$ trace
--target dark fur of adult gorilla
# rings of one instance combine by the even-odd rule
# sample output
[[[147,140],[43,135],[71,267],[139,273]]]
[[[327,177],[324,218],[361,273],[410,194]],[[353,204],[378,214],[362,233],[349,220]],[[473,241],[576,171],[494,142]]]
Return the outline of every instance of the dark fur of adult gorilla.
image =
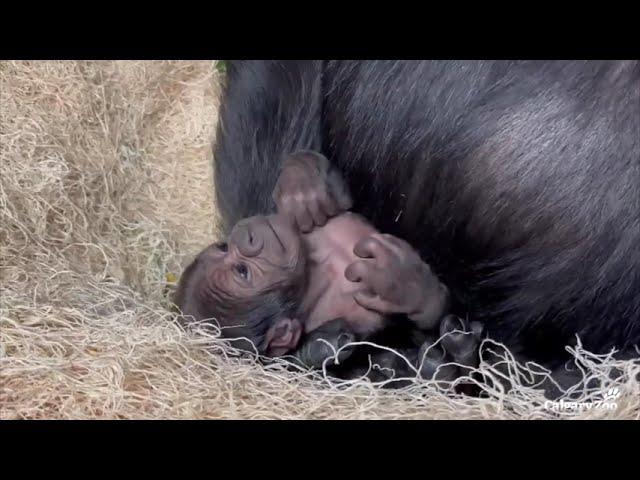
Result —
[[[558,369],[566,360],[564,347],[578,335],[586,348],[599,353],[614,347],[628,353],[640,342],[640,63],[636,61],[231,61],[228,65],[214,156],[217,203],[225,228],[248,216],[275,211],[271,195],[283,155],[301,149],[321,151],[345,175],[354,196],[354,210],[366,217],[380,230],[404,239],[414,246],[451,292],[453,313],[483,322],[490,337],[506,344],[522,359],[531,359]]]

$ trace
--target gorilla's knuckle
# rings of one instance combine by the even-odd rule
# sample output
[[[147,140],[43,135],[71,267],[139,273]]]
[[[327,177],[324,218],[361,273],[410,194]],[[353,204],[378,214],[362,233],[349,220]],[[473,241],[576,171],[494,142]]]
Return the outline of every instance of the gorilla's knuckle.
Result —
[[[306,193],[306,197],[307,201],[312,202],[316,202],[318,201],[320,196],[317,190],[315,189],[311,189]]]
[[[298,204],[302,204],[305,203],[306,196],[304,192],[300,191],[296,191],[291,197],[293,202]]]

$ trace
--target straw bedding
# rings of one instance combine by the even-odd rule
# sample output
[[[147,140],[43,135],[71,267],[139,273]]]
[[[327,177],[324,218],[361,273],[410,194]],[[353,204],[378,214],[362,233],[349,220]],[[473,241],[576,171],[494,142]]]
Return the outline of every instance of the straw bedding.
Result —
[[[398,419],[640,418],[639,361],[622,362],[576,349],[575,354],[588,377],[604,379],[614,366],[624,373],[595,392],[585,391],[580,401],[600,400],[603,390],[618,388],[615,408],[550,409],[541,393],[521,384],[536,366],[517,365],[505,351],[505,361],[511,364],[508,394],[497,380],[499,373],[482,364],[484,396],[470,399],[428,382],[415,381],[402,390],[387,390],[365,381],[338,384],[321,373],[287,368],[285,360],[263,365],[253,356],[240,356],[220,339],[217,331],[198,326],[182,331],[169,309],[168,296],[188,259],[216,236],[211,173],[211,143],[214,139],[221,74],[213,62],[173,62],[112,61],[106,62],[0,62],[0,219],[0,418],[91,418]]]

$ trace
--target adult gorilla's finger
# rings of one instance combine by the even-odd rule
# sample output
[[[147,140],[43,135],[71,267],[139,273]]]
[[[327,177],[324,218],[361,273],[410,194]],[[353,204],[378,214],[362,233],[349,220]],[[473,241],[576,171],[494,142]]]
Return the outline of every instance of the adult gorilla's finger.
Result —
[[[355,261],[347,266],[345,270],[345,278],[352,282],[361,282],[364,278],[368,278],[371,274],[375,267],[374,263],[363,261]]]
[[[398,256],[405,256],[415,251],[409,243],[404,240],[389,234],[376,234],[376,238],[391,251],[392,251]]]
[[[376,267],[374,263],[370,261],[362,260],[351,263],[345,271],[345,276],[349,281],[356,282],[361,282],[373,292],[387,299],[394,296],[395,292],[399,287],[394,279],[390,278],[387,271]]]
[[[353,250],[355,255],[362,258],[374,258],[380,260],[387,259],[391,253],[387,246],[382,243],[378,237],[374,234],[366,237],[357,242]]]
[[[397,313],[393,305],[387,301],[384,300],[379,296],[368,290],[355,292],[353,297],[355,302],[366,309],[385,314],[390,313]]]

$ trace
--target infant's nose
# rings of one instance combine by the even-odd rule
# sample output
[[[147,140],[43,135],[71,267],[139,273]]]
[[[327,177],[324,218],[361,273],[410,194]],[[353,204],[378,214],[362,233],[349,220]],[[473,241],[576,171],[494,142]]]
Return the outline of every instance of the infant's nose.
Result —
[[[251,224],[245,223],[237,226],[233,233],[234,239],[238,247],[238,249],[242,255],[249,257],[257,256],[262,251],[263,244],[261,236],[257,233],[256,229],[252,228]]]

